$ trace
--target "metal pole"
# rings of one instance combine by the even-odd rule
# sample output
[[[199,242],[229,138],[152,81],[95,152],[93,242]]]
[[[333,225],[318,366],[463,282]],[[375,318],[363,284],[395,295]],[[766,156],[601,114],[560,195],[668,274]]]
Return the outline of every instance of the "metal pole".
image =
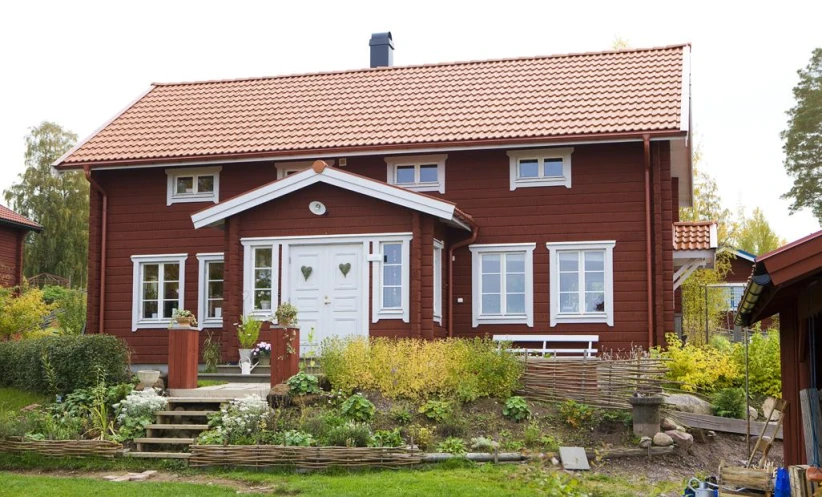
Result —
[[[747,422],[746,439],[748,460],[750,461],[751,455],[751,427],[750,414],[749,379],[748,356],[748,347],[749,343],[748,336],[748,328],[743,326],[743,336],[745,344],[745,379],[746,415]]]
[[[704,301],[705,309],[705,344],[707,345],[709,342],[709,336],[708,313],[708,287],[706,284],[705,289],[705,303]]]

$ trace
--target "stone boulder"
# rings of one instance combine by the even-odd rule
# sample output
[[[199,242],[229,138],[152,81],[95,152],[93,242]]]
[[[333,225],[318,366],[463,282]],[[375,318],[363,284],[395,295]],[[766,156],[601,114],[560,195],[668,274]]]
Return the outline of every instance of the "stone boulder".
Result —
[[[748,406],[748,414],[750,419],[752,420],[756,420],[758,416],[758,413],[755,407],[750,406],[749,408]]]
[[[694,438],[691,434],[676,430],[670,430],[665,432],[673,441],[675,443],[677,452],[683,455],[689,453],[694,443]]]
[[[678,425],[677,423],[670,418],[667,417],[662,419],[661,426],[662,430],[664,431],[677,429]]]
[[[672,406],[674,410],[690,413],[712,415],[713,411],[712,405],[708,402],[690,394],[672,394],[665,397],[665,404]]]
[[[780,412],[774,410],[776,399],[772,397],[767,397],[763,404],[762,409],[764,420],[767,420],[772,411],[771,421],[778,421],[781,416]]]
[[[652,440],[651,438],[646,436],[647,437],[643,437],[640,439],[639,446],[642,448],[649,448],[652,444]]]
[[[665,447],[670,446],[674,444],[673,438],[669,435],[662,432],[660,432],[655,434],[652,441],[655,446]]]

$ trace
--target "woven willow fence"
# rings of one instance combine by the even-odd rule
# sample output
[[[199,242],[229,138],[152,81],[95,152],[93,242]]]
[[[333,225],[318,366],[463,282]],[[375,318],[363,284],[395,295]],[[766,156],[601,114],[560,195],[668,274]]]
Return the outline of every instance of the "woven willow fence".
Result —
[[[670,383],[665,378],[666,369],[665,360],[657,358],[611,359],[589,358],[538,358],[530,357],[526,360],[526,368],[523,378],[523,394],[531,399],[544,401],[557,402],[571,400],[602,408],[631,408],[628,400],[637,392],[644,395],[661,393],[663,384]]]
[[[35,453],[46,456],[65,457],[98,457],[113,458],[123,448],[121,444],[109,441],[93,440],[46,440],[42,441],[13,439],[0,440],[0,452],[15,453]]]
[[[392,468],[418,464],[422,461],[423,455],[420,451],[402,448],[358,448],[336,447],[292,447],[268,445],[229,446],[207,445],[191,445],[190,452],[189,465],[195,467],[209,466],[266,467],[283,466],[309,470],[325,469],[331,467],[377,467]]]

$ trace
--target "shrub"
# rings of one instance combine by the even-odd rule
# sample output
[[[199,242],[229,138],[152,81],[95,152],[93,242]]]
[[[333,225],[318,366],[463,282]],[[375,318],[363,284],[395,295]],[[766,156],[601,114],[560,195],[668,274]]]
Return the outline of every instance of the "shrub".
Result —
[[[408,432],[411,438],[411,443],[418,446],[420,450],[425,450],[430,447],[433,441],[433,432],[429,428],[417,426],[410,427]]]
[[[207,373],[216,373],[218,370],[218,366],[221,360],[221,342],[219,339],[215,339],[213,332],[209,331],[203,345],[203,353],[202,351],[203,360],[206,364],[205,371]]]
[[[744,419],[746,414],[747,408],[746,404],[745,393],[742,388],[725,388],[716,393],[713,400],[714,413],[718,416],[730,418]]]
[[[471,438],[471,449],[481,452],[494,452],[499,450],[500,444],[493,440],[484,437]]]
[[[0,290],[0,338],[25,338],[40,331],[47,318],[54,308],[54,304],[48,304],[43,299],[43,292],[35,287],[28,289],[23,289],[18,296],[13,289],[6,289]]]
[[[132,440],[143,436],[147,426],[153,422],[155,411],[163,410],[168,406],[167,398],[159,395],[154,389],[149,388],[142,391],[133,391],[124,399],[113,406],[115,410],[117,422],[119,426],[116,437],[118,441]]]
[[[749,343],[748,356],[749,387],[751,392],[768,396],[781,397],[782,384],[781,377],[779,331],[771,330],[765,334],[754,333]],[[737,346],[734,351],[733,358],[739,369],[744,372],[745,358],[744,346]]]
[[[32,392],[50,393],[54,388],[60,394],[96,385],[96,368],[102,368],[106,384],[126,383],[130,376],[128,369],[129,355],[125,343],[118,338],[108,335],[82,335],[78,336],[55,336],[16,341],[0,342],[0,386],[8,386]],[[56,378],[56,385],[50,385],[43,364],[45,355]]]
[[[713,342],[721,348],[716,348],[710,345],[696,345],[692,343],[683,344],[681,340],[674,334],[667,334],[667,340],[669,345],[667,351],[659,352],[661,356],[670,359],[667,363],[667,378],[675,382],[682,383],[682,391],[699,391],[710,393],[722,388],[730,387],[742,378],[743,370],[736,361],[729,360],[729,352],[720,350],[726,345],[720,342]]]
[[[315,394],[320,392],[318,377],[308,374],[300,370],[298,373],[289,378],[286,382],[290,389],[290,393],[297,396],[309,394]]]
[[[241,349],[252,349],[258,340],[262,322],[251,316],[242,316],[240,319],[240,323],[234,323],[237,328],[238,341]]]
[[[589,428],[594,428],[598,423],[597,410],[587,405],[572,400],[568,400],[560,405],[559,412],[561,418],[564,423],[569,426],[576,429]]]
[[[400,447],[406,444],[402,437],[398,428],[391,430],[379,430],[374,433],[370,445],[374,447]]]
[[[265,428],[270,413],[270,409],[266,401],[259,396],[251,395],[244,398],[231,401],[228,405],[224,405],[219,413],[211,415],[209,419],[209,425],[214,432],[200,437],[201,443],[224,443],[236,445],[247,445],[256,443]]]
[[[60,330],[60,334],[67,335],[78,335],[82,333],[86,325],[87,296],[86,292],[78,289],[65,290],[63,295],[57,299],[55,303],[57,310],[57,319]]]
[[[465,435],[468,428],[468,423],[464,416],[457,412],[451,412],[442,417],[442,418],[437,424],[436,429],[439,434],[444,437],[457,437]]]
[[[453,437],[448,437],[437,446],[437,451],[457,455],[463,455],[467,452],[465,443],[462,439]]]
[[[520,396],[513,396],[506,401],[503,410],[503,416],[508,419],[517,422],[523,421],[529,417],[531,413],[526,400]]]
[[[436,422],[441,422],[448,416],[451,414],[452,410],[451,404],[447,401],[429,400],[422,405],[419,409],[419,413],[423,414],[429,419]]]
[[[89,426],[89,421],[87,417],[72,416],[66,413],[51,413],[39,407],[32,409],[26,409],[16,412],[0,413],[0,439],[8,437],[24,437],[31,440],[72,440],[81,439],[83,434],[87,433]]]
[[[403,405],[396,405],[391,408],[389,413],[389,417],[396,422],[401,425],[406,425],[410,423],[413,417],[412,413],[407,406]]]
[[[332,428],[328,433],[326,439],[327,444],[331,446],[358,447],[367,447],[371,441],[372,436],[370,427],[367,424],[350,421],[342,425]]]
[[[308,447],[313,445],[316,442],[311,434],[295,430],[287,430],[276,435],[275,439],[278,444],[289,446],[295,446]]]
[[[312,434],[315,439],[326,440],[329,432],[334,428],[345,424],[345,419],[333,413],[326,413],[317,417],[313,417],[306,420],[301,424],[301,429],[306,432]]]
[[[320,365],[334,388],[349,392],[356,390],[379,390],[387,399],[403,398],[415,400],[424,400],[434,396],[455,397],[463,401],[471,401],[481,397],[509,397],[518,387],[523,368],[522,362],[513,354],[499,348],[498,344],[488,339],[450,339],[429,341],[414,339],[398,339],[376,338],[371,340],[361,337],[328,338],[322,342]]]
[[[343,416],[351,420],[364,422],[372,419],[376,411],[374,404],[362,395],[360,394],[355,394],[348,398],[341,406],[341,411]]]
[[[523,431],[523,443],[526,447],[534,449],[540,447],[542,444],[542,429],[538,422],[533,418],[525,427]]]

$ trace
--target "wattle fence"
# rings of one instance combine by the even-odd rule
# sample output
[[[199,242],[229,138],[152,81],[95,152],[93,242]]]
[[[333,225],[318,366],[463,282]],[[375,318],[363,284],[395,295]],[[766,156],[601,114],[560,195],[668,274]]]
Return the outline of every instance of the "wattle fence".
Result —
[[[418,450],[404,448],[300,447],[265,445],[226,446],[214,445],[191,445],[189,465],[193,467],[214,466],[253,467],[257,468],[268,467],[290,467],[307,470],[315,470],[336,467],[354,468],[359,467],[375,467],[392,468],[420,464],[424,454]]]

